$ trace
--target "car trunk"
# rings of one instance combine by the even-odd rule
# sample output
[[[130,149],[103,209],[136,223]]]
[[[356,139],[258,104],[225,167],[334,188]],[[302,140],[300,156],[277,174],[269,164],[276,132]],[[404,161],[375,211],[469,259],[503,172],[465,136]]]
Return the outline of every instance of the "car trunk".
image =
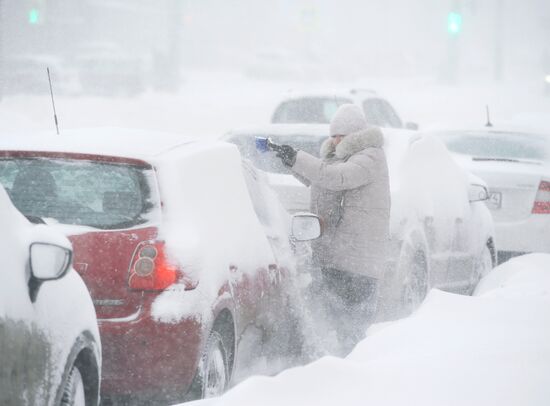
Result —
[[[541,166],[537,164],[513,162],[478,162],[473,170],[475,174],[485,180],[488,186],[490,194],[490,198],[487,204],[492,213],[494,219],[498,222],[511,222],[524,220],[531,215],[536,194],[538,190],[541,179]]]
[[[74,247],[74,267],[81,276],[89,290],[95,306],[98,319],[128,318],[138,312],[142,301],[142,291],[131,291],[128,286],[128,271],[135,249],[140,242],[155,239],[157,232],[156,227],[148,227],[123,231],[100,231],[68,236]]]
[[[23,151],[4,152],[0,164],[0,182],[7,190],[15,206],[26,216],[36,222],[43,222],[59,229],[72,241],[74,254],[73,261],[75,270],[82,276],[94,300],[98,319],[127,318],[136,314],[141,305],[142,292],[131,291],[128,286],[128,274],[133,255],[139,243],[156,238],[160,211],[160,204],[154,170],[147,162],[136,159],[85,154]]]

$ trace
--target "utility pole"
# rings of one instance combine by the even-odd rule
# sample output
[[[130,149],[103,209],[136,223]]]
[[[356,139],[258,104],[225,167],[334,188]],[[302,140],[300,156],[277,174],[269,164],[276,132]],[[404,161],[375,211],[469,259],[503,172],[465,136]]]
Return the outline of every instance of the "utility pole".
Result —
[[[503,6],[504,0],[495,0],[496,2],[495,6],[494,35],[494,79],[497,81],[501,81],[503,74],[503,54],[502,39],[503,31],[502,33],[503,21]]]
[[[2,101],[4,89],[4,65],[3,67],[4,61],[3,40],[5,27],[3,23],[3,0],[0,0],[0,101]]]
[[[451,9],[447,15],[447,56],[445,66],[445,78],[450,83],[455,83],[458,79],[458,74],[460,62],[460,55],[459,42],[462,29],[462,17],[460,0],[454,0]]]
[[[167,60],[169,65],[168,70],[168,75],[170,78],[170,82],[168,86],[169,90],[175,91],[181,86],[182,45],[182,35],[183,13],[184,6],[180,0],[170,0],[171,15],[169,25],[169,39],[170,37],[169,52]]]

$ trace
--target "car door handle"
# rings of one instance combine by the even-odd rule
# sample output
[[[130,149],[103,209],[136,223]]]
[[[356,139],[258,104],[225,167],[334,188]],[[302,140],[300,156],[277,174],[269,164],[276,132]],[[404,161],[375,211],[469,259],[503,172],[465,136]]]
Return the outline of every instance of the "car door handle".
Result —
[[[280,276],[278,265],[276,264],[269,264],[268,267],[269,272],[268,273],[270,278],[270,282],[273,283],[279,283],[279,278],[280,280],[279,274]]]
[[[80,263],[75,263],[74,262],[73,267],[77,272],[82,273],[86,272],[88,268],[88,263],[78,262]]]

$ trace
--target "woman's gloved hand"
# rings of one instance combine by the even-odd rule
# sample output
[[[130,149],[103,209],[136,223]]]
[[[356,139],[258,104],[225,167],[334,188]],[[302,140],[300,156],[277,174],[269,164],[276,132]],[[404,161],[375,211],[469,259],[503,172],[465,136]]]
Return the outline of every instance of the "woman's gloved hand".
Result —
[[[281,145],[278,150],[276,154],[277,157],[281,158],[282,161],[285,166],[292,167],[294,164],[296,160],[297,151],[295,149],[288,145]]]

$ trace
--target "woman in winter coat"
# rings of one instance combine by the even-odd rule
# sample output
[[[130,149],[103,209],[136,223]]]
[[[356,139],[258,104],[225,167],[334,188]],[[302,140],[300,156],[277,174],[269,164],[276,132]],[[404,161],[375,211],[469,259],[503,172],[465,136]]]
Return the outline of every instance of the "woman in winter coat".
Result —
[[[339,336],[349,336],[354,342],[363,337],[366,326],[375,317],[378,295],[378,285],[383,277],[389,233],[390,199],[388,170],[383,145],[384,140],[381,130],[376,127],[369,127],[360,108],[352,104],[341,105],[330,123],[330,137],[322,145],[319,159],[303,151],[297,151],[289,146],[283,146],[278,155],[292,170],[296,177],[311,187],[311,210],[321,218],[324,228],[323,236],[313,244],[314,261],[321,267],[323,290],[335,298],[329,304],[334,314],[344,310],[350,317],[346,326],[340,326]],[[335,318],[343,319],[341,314]]]

